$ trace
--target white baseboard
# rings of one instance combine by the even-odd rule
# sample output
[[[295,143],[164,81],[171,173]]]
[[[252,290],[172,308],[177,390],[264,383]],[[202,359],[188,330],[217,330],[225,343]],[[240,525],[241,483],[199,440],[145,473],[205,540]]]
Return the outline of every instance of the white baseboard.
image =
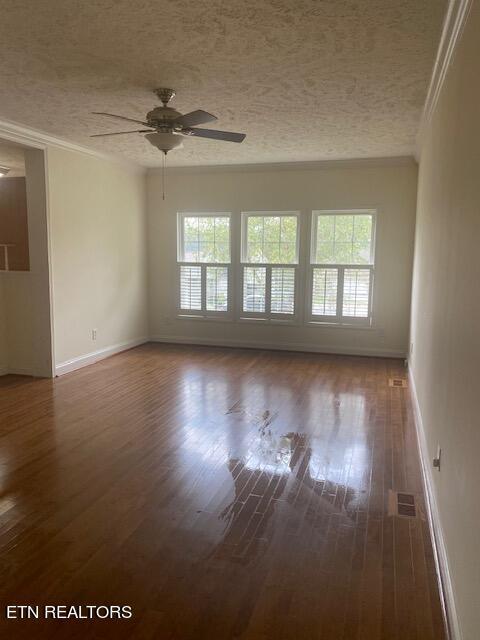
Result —
[[[9,372],[8,367],[0,365],[0,376],[7,375]]]
[[[149,341],[178,344],[184,344],[241,348],[251,348],[256,349],[309,352],[331,354],[381,357],[398,358],[405,358],[405,352],[386,349],[377,349],[358,347],[336,347],[321,345],[313,345],[309,343],[286,343],[254,342],[239,340],[231,340],[175,336],[154,336],[150,338],[144,337],[109,346],[74,358],[55,365],[55,375],[60,376],[96,362]],[[22,370],[0,369],[0,375],[8,373],[16,373],[22,375],[32,375],[31,371]]]
[[[255,342],[240,340],[213,338],[155,335],[150,337],[150,341],[163,343],[184,344],[241,348],[248,348],[255,349],[308,352],[330,354],[382,357],[395,358],[405,358],[405,352],[386,349],[381,349],[357,347],[337,347],[317,345],[309,343],[283,343]]]
[[[58,364],[55,366],[55,375],[60,376],[104,359],[121,352],[148,342],[148,338],[144,337],[113,345],[89,353]]]
[[[425,491],[427,514],[431,533],[433,550],[435,561],[444,616],[450,640],[462,640],[462,635],[456,608],[453,586],[449,568],[447,551],[437,503],[432,474],[438,472],[433,470],[427,445],[424,427],[413,374],[409,367],[410,394],[412,401],[417,438],[422,470],[423,482]]]

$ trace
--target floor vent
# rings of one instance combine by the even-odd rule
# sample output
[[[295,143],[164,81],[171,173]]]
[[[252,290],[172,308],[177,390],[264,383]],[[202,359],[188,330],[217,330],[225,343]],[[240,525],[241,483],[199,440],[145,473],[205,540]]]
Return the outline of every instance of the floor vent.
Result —
[[[389,386],[392,387],[406,388],[407,386],[407,381],[406,379],[398,378],[392,378],[390,379],[389,380]]]
[[[415,496],[409,493],[389,491],[389,510],[388,508],[389,515],[394,515],[406,517],[411,517],[415,518],[417,515]]]
[[[416,517],[416,512],[415,499],[413,494],[401,493],[397,493],[397,509],[398,515],[406,516],[411,517]]]

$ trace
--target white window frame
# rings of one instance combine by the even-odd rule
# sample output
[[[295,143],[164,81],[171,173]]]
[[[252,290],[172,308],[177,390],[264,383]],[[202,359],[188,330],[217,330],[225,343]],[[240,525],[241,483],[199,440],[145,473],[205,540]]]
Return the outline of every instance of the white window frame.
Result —
[[[233,303],[232,252],[233,247],[232,238],[232,217],[231,212],[226,212],[222,211],[216,212],[190,212],[177,212],[177,257],[176,298],[176,313],[179,318],[215,320],[232,320],[234,316]],[[184,260],[184,219],[190,217],[209,218],[225,217],[229,219],[229,240],[230,262],[192,262]],[[207,310],[207,306],[206,275],[208,267],[226,267],[228,274],[228,284],[227,311],[217,311]],[[201,309],[197,310],[181,309],[181,266],[201,267]]]
[[[333,210],[312,210],[310,241],[310,254],[308,264],[307,289],[306,296],[306,316],[308,324],[329,324],[337,326],[354,327],[371,327],[373,323],[373,306],[375,271],[376,237],[378,213],[376,209],[351,209]],[[318,220],[321,215],[325,216],[340,215],[372,215],[372,223],[370,253],[370,264],[345,264],[315,263],[316,252]],[[343,305],[344,272],[350,269],[364,269],[370,271],[369,284],[368,316],[360,318],[342,315]],[[336,269],[338,273],[336,315],[320,315],[312,313],[313,291],[313,275],[315,269]]]
[[[301,223],[301,214],[300,210],[290,211],[245,211],[241,212],[241,231],[240,264],[238,280],[238,298],[237,303],[239,321],[258,321],[267,323],[286,324],[297,324],[299,320],[300,308],[300,251]],[[264,263],[247,261],[247,241],[248,217],[296,217],[297,223],[296,243],[295,247],[297,260],[293,263]],[[272,271],[276,268],[294,268],[294,310],[293,314],[271,312],[271,281]],[[243,310],[244,272],[247,267],[266,268],[265,307],[265,312],[247,312]]]

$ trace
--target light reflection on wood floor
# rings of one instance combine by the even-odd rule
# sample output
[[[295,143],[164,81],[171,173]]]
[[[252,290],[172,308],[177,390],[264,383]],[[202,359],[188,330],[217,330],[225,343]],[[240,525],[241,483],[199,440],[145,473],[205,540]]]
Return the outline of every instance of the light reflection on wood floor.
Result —
[[[400,360],[196,347],[145,345],[53,381],[0,377],[0,523],[2,604],[116,604],[133,606],[134,616],[130,621],[71,622],[3,621],[14,638],[115,638],[150,639],[354,640],[443,640],[444,634],[429,534],[425,516],[418,457],[407,388],[389,387],[389,378],[407,375]],[[387,515],[388,490],[414,493],[420,508],[415,519]]]

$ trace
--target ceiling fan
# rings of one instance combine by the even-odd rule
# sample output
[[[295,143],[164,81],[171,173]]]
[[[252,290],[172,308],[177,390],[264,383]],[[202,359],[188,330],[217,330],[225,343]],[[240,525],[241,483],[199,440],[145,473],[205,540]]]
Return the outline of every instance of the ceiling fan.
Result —
[[[167,105],[175,95],[175,91],[167,88],[160,88],[153,91],[164,105],[155,108],[147,113],[144,121],[105,112],[93,112],[94,114],[131,122],[146,128],[126,131],[95,134],[89,137],[101,137],[134,133],[146,133],[145,138],[154,146],[166,155],[169,151],[182,146],[183,137],[198,137],[222,141],[241,143],[245,138],[247,134],[208,129],[196,128],[197,125],[201,125],[216,121],[217,117],[202,110],[196,110],[183,115]]]

